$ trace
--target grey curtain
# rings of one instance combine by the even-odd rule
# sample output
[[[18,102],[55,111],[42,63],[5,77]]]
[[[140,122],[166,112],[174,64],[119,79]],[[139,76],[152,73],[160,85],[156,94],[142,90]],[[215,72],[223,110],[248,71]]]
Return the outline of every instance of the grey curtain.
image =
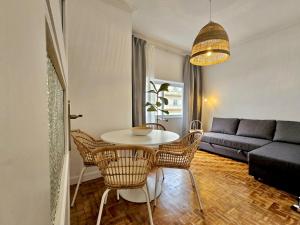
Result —
[[[146,41],[133,36],[132,39],[132,126],[138,126],[145,123],[145,109],[146,75],[146,56],[145,49]]]
[[[183,71],[184,90],[183,105],[183,134],[187,133],[189,130],[189,125],[192,120],[200,120],[201,122],[202,104],[202,78],[201,67],[190,64],[190,56],[186,56],[185,59]]]

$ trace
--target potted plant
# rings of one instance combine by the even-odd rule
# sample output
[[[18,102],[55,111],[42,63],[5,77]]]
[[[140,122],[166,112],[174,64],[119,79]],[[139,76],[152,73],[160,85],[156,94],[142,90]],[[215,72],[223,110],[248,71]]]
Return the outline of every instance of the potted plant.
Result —
[[[155,96],[155,103],[146,102],[147,111],[150,112],[156,112],[156,121],[158,124],[158,114],[160,110],[163,114],[169,114],[169,111],[163,109],[162,106],[164,105],[168,105],[168,99],[164,97],[160,96],[160,93],[167,92],[170,84],[169,83],[165,83],[161,84],[159,88],[156,87],[153,81],[149,81],[152,86],[154,88],[148,91],[149,94],[154,94]]]

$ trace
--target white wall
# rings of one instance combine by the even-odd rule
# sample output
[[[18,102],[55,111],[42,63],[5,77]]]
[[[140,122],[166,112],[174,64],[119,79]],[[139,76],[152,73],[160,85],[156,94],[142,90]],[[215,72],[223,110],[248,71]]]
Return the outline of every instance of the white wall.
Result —
[[[183,70],[184,56],[168,51],[164,50],[160,48],[156,48],[155,51],[155,78],[163,80],[181,82],[183,82]]]
[[[263,119],[276,119],[300,121],[300,41],[300,25],[293,26],[277,32],[262,36],[248,42],[235,46],[231,52],[231,59],[226,63],[204,68],[204,75],[203,79],[204,85],[204,96],[209,101],[204,103],[203,118],[206,130],[210,127],[212,116]]]
[[[0,15],[0,25],[1,29],[0,42],[0,66],[1,70],[0,81],[0,173],[1,180],[0,203],[0,224],[15,225],[50,224],[50,193],[48,127],[47,64],[46,37],[46,21],[53,36],[55,48],[54,52],[59,55],[59,63],[62,79],[67,83],[67,69],[61,25],[61,14],[58,0],[30,1],[7,0],[1,2]],[[61,214],[60,210],[56,211],[68,225],[68,211],[62,210],[67,213]],[[66,157],[64,169],[66,175],[61,179],[68,178],[68,157]],[[68,197],[68,189],[61,191],[59,199]],[[60,208],[69,205],[66,200],[60,203]]]
[[[164,50],[160,48],[156,48],[155,53],[155,61],[154,59],[155,65],[155,78],[168,81],[183,82],[183,72],[184,56],[179,54]],[[181,135],[182,133],[182,118],[180,117],[169,118],[168,121],[160,121],[166,128],[167,130],[175,132]]]
[[[98,138],[102,133],[113,130],[131,127],[132,120],[131,115],[131,46],[132,24],[130,12],[124,10],[109,4],[109,1],[93,0],[73,0],[68,2],[68,14],[67,23],[69,34],[68,33],[69,57],[69,75],[71,110],[73,114],[83,113],[83,118],[72,121],[72,129],[79,128]],[[82,167],[82,161],[74,145],[71,154],[71,183],[75,183]],[[94,168],[86,173],[85,179],[91,178],[99,175],[98,169]]]
[[[7,0],[1,1],[0,14],[0,25],[1,29],[0,42],[0,66],[1,70],[0,79],[0,173],[1,180],[0,203],[0,224],[15,225],[50,224],[50,191],[49,168],[48,129],[47,81],[45,23],[45,1],[29,1]]]

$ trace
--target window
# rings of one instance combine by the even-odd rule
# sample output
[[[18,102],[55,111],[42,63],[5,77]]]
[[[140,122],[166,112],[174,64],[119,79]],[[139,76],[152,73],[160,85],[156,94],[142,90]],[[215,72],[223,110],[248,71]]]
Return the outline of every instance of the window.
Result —
[[[161,93],[161,96],[166,98],[170,101],[168,101],[168,105],[162,105],[162,108],[169,111],[169,115],[160,113],[160,117],[181,117],[183,113],[183,90],[184,86],[183,83],[171,81],[169,81],[154,79],[153,82],[155,83],[156,87],[158,87],[163,83],[168,83],[170,84],[168,92],[165,92]]]

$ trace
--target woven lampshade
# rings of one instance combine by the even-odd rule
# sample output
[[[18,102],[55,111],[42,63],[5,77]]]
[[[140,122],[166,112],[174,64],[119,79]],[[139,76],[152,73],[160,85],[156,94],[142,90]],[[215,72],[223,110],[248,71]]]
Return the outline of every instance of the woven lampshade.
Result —
[[[229,39],[227,34],[223,27],[219,24],[211,21],[201,29],[196,38],[193,44],[191,57],[190,62],[191,64],[199,66],[206,66],[221,63],[229,59],[230,55]]]

